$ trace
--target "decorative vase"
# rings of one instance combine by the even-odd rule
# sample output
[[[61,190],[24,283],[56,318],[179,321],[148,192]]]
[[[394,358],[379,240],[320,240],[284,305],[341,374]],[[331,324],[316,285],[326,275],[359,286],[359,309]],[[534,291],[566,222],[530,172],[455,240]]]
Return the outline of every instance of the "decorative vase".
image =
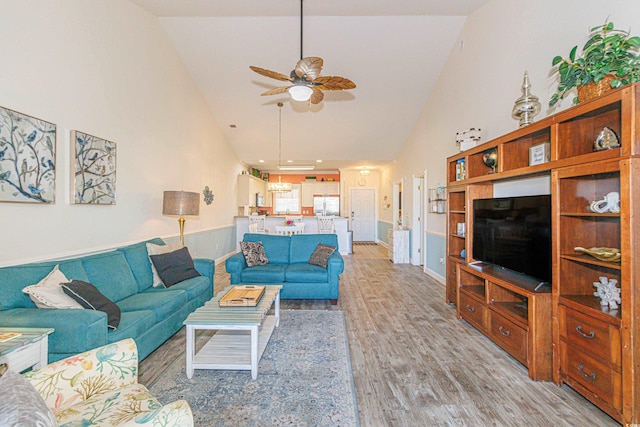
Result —
[[[587,101],[599,97],[612,90],[611,86],[611,82],[616,76],[609,74],[603,77],[598,83],[592,81],[585,85],[580,85],[577,87],[578,93],[578,103],[586,102]]]

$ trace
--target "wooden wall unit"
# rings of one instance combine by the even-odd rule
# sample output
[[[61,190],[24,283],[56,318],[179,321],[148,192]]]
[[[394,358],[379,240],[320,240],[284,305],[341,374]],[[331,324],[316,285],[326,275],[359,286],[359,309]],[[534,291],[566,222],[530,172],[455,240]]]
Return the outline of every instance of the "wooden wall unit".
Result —
[[[633,84],[611,92],[606,95],[563,111],[447,159],[448,202],[446,302],[457,304],[458,315],[490,337],[528,367],[532,379],[552,379],[559,385],[566,383],[621,423],[640,424],[640,288],[640,251],[636,250],[640,242],[640,172],[640,84]],[[493,272],[470,264],[476,261],[471,254],[473,229],[472,207],[474,199],[492,197],[493,183],[535,176],[551,176],[552,210],[552,289],[549,298],[537,294],[525,295],[528,289],[516,278],[502,278],[497,270]],[[529,355],[538,354],[536,364],[517,353],[517,347],[504,342],[491,325],[494,315],[510,322],[524,331]],[[502,313],[490,296],[496,293],[503,296],[524,295],[531,307],[532,297],[538,300],[535,310],[528,309],[527,320]],[[622,304],[615,311],[601,306],[593,285],[602,276],[617,280],[621,291]],[[602,262],[574,250],[575,246],[621,248],[621,263]],[[590,203],[613,191],[620,193],[621,209],[619,213],[594,213],[589,210]],[[593,151],[593,142],[605,126],[613,130],[620,140],[621,147],[600,151]],[[529,148],[549,141],[550,162],[529,166]],[[492,173],[482,160],[483,153],[490,148],[497,148],[498,160],[497,172]],[[466,222],[466,236],[457,236],[457,222]],[[464,161],[465,179],[457,177],[456,165]],[[547,371],[540,357],[552,360]],[[467,304],[476,310],[475,314],[464,312]],[[537,325],[534,337],[528,329],[531,324]],[[552,357],[544,350],[552,342]],[[466,259],[461,258],[460,251],[466,249]],[[531,348],[532,338],[540,348]],[[485,294],[479,293],[481,283]]]

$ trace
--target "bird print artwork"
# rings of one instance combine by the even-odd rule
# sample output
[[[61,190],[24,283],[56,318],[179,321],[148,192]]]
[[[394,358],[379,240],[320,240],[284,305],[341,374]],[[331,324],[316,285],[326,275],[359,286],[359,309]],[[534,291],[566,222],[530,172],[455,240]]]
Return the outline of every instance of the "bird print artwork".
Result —
[[[0,106],[0,201],[50,203],[54,202],[55,192],[55,143],[56,125]]]
[[[74,178],[74,203],[81,204],[115,204],[116,188],[116,143],[78,131],[73,131],[72,139],[75,143],[74,164],[75,171]]]

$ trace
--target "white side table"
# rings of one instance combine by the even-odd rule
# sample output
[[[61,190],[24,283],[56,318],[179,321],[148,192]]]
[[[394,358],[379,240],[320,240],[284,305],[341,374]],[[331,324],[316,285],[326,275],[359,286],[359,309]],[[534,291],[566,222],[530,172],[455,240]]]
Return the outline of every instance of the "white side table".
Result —
[[[55,330],[52,328],[17,328],[5,327],[0,329],[0,333],[13,332],[22,334],[5,342],[0,342],[0,363],[6,363],[10,370],[19,373],[29,368],[37,369],[47,364],[48,358],[48,336]]]

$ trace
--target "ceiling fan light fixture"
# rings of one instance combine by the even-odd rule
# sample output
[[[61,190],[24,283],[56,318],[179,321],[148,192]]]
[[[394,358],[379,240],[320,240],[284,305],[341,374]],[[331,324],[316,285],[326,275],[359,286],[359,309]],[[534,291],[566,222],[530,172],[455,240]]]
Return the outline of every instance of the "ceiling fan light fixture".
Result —
[[[288,91],[294,101],[308,101],[312,95],[313,91],[310,87],[303,85],[294,85],[289,88]]]

